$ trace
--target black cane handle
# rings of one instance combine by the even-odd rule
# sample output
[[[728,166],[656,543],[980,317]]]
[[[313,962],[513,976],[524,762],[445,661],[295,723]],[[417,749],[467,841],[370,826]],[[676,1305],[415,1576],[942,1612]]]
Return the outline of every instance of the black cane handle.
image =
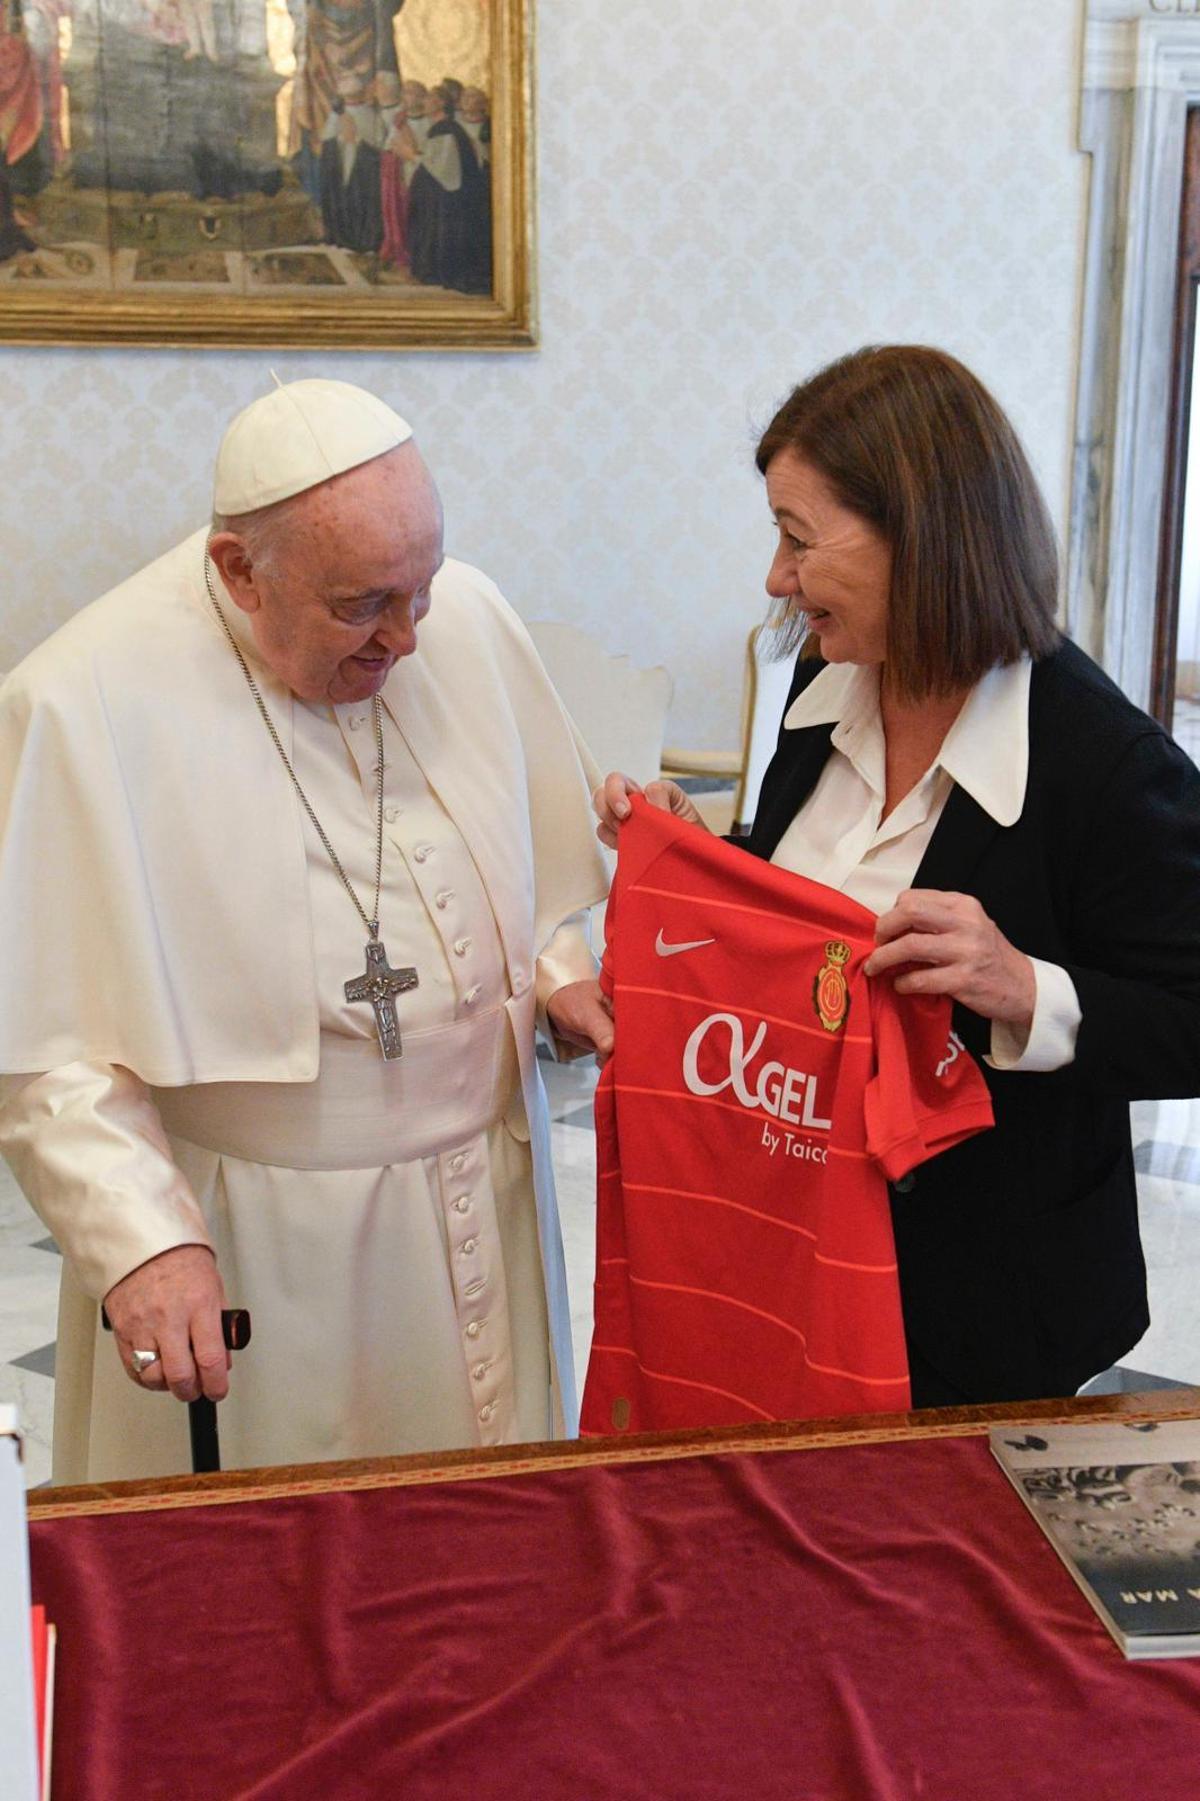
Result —
[[[189,1426],[193,1472],[198,1473],[217,1472],[221,1469],[216,1404],[206,1397],[201,1396],[188,1404]],[[247,1309],[223,1309],[221,1315],[223,1343],[230,1352],[244,1348],[251,1340],[251,1318]],[[106,1311],[102,1306],[101,1319],[105,1330],[113,1330]]]
[[[227,1349],[234,1351],[244,1348],[250,1341],[252,1333],[250,1313],[247,1309],[225,1309],[221,1313],[223,1340]]]

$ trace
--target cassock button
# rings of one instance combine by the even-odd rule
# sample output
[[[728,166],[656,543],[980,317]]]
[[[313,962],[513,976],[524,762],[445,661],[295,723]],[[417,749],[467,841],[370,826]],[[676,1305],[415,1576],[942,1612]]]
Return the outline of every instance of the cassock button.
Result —
[[[471,1254],[475,1251],[478,1241],[474,1238],[469,1238],[462,1243],[461,1250],[462,1254],[467,1255]]]
[[[480,1335],[481,1329],[480,1321],[471,1321],[466,1328],[466,1334],[469,1338],[474,1339]]]
[[[363,715],[353,715],[348,718],[348,724],[351,730],[359,730],[364,722]]]
[[[909,1172],[896,1180],[893,1185],[896,1192],[907,1195],[915,1189],[917,1180],[915,1173]]]
[[[436,894],[435,899],[435,904],[439,910],[444,910],[455,897],[455,891],[448,889],[443,889]]]
[[[463,1152],[458,1152],[450,1159],[450,1168],[452,1172],[457,1173],[464,1167],[467,1155]]]
[[[472,1373],[473,1379],[477,1382],[481,1381],[485,1378],[489,1366],[485,1363],[481,1363],[474,1366]]]
[[[434,847],[425,843],[416,846],[413,853],[414,859],[418,864],[424,864],[434,853]]]
[[[490,1420],[493,1410],[493,1406],[490,1402],[482,1408],[479,1413],[479,1419],[485,1424]]]
[[[460,1196],[455,1200],[454,1205],[456,1211],[462,1214],[468,1211],[470,1203],[470,1196]]]
[[[399,809],[395,806],[389,806],[385,809],[384,818],[389,823],[394,823],[399,815]]]
[[[464,1001],[466,1005],[471,1006],[475,1004],[478,1000],[482,991],[481,986],[475,985],[468,990],[464,996]]]
[[[455,941],[453,947],[456,956],[460,957],[464,957],[468,954],[472,947],[472,940],[468,937],[464,937]]]

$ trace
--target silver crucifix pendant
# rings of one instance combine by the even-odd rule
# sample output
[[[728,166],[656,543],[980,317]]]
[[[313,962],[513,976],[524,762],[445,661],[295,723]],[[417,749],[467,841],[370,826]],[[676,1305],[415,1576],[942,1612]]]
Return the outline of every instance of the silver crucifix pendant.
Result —
[[[419,986],[416,968],[391,969],[388,964],[386,948],[379,939],[373,939],[365,946],[366,966],[365,974],[347,981],[344,986],[345,999],[352,1003],[366,1002],[372,1005],[382,1054],[385,1060],[398,1059],[403,1052],[394,996]]]

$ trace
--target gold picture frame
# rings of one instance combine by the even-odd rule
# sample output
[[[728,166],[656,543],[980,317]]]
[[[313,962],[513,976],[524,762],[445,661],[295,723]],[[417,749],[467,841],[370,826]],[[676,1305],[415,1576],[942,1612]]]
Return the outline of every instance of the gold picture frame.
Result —
[[[0,106],[0,344],[509,350],[535,346],[533,0],[76,0],[72,27],[40,55]],[[414,239],[409,246],[390,223],[376,252],[379,226],[338,225],[337,195],[370,180],[393,155]],[[488,292],[483,232],[472,240],[459,215],[440,236],[427,227],[444,194],[465,191],[468,129],[483,176],[471,170],[476,207],[490,206],[491,284]],[[203,139],[217,115],[214,96],[235,124],[215,146],[162,139],[163,116],[173,109]],[[446,119],[439,147],[453,158],[460,145],[460,188],[431,189],[431,118]],[[0,0],[0,35],[26,34],[24,18],[44,20],[46,0]],[[118,118],[101,84],[114,66],[150,122],[146,134],[128,110]],[[459,50],[479,83],[465,88],[487,122],[469,127],[463,79],[437,61]],[[272,132],[278,171],[262,155],[252,171],[249,125]],[[473,244],[472,277],[445,251],[446,244]],[[408,80],[406,43],[429,80]],[[170,152],[146,162],[156,130]],[[113,169],[132,172],[123,188],[109,181]],[[71,131],[74,78],[82,99]]]

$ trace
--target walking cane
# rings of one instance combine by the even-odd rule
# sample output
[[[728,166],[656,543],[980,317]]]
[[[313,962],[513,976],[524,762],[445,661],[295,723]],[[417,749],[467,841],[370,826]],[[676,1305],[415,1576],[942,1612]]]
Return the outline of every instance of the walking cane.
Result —
[[[216,1404],[204,1395],[188,1403],[189,1425],[193,1473],[217,1472],[221,1469]],[[226,1309],[221,1314],[223,1342],[230,1352],[243,1348],[251,1339],[251,1319],[247,1309]],[[101,1319],[105,1330],[112,1330],[106,1311],[102,1306]]]

